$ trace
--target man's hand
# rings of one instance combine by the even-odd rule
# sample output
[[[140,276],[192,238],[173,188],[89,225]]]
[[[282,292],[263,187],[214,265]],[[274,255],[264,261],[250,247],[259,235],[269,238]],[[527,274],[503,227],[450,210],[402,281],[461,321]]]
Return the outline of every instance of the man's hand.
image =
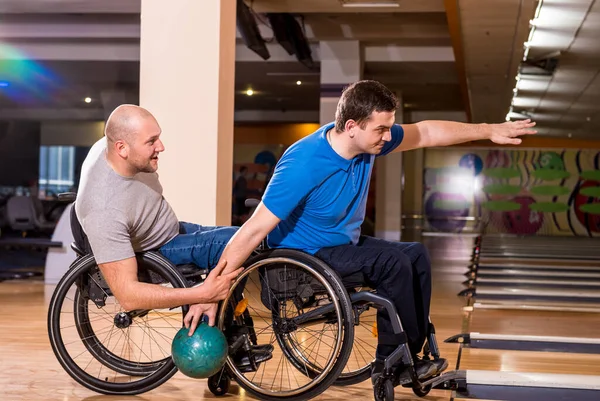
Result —
[[[184,318],[184,324],[187,330],[189,327],[189,331],[188,335],[192,336],[194,332],[198,325],[202,315],[206,315],[209,319],[209,326],[214,326],[218,309],[218,303],[211,303],[207,304],[199,304],[191,305],[188,312]]]
[[[233,271],[223,275],[222,273],[227,264],[226,260],[222,260],[211,270],[206,279],[199,288],[203,289],[204,297],[210,304],[225,299],[233,282],[245,267],[241,267]]]
[[[519,137],[523,135],[535,134],[537,131],[530,129],[535,126],[535,122],[532,122],[528,119],[524,120],[491,125],[490,141],[499,144],[509,144],[518,145],[523,141]]]

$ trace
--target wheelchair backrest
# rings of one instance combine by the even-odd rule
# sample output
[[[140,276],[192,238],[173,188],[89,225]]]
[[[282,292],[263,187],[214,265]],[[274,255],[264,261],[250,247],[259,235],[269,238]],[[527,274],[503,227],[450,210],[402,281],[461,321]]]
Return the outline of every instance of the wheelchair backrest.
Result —
[[[87,237],[80,223],[76,214],[75,205],[71,209],[70,221],[71,229],[75,244],[82,250],[87,254],[91,254],[92,250]]]

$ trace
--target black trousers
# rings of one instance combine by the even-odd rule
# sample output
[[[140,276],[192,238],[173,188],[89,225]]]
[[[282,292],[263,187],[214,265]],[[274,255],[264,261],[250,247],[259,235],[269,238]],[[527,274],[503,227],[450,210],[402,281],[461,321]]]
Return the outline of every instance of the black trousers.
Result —
[[[421,351],[428,333],[431,291],[431,264],[427,249],[420,243],[411,243],[393,242],[365,236],[361,236],[357,245],[350,244],[321,249],[315,255],[339,273],[342,278],[362,273],[365,284],[376,290],[378,295],[385,297],[393,302],[400,317],[412,354],[416,355]],[[377,312],[378,339],[377,358],[386,357],[401,343],[401,337],[394,335],[389,316],[384,312]]]

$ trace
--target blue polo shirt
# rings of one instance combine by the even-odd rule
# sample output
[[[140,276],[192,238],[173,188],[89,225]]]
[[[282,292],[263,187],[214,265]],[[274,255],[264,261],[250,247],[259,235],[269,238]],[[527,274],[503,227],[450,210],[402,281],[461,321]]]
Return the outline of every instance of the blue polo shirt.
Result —
[[[275,168],[274,172],[262,199],[265,206],[281,220],[267,238],[268,246],[272,248],[291,248],[314,254],[321,248],[351,243],[356,244],[360,234],[360,227],[364,220],[370,180],[376,155],[361,154],[349,160],[342,157],[333,150],[325,134],[334,127],[334,123],[329,123],[310,135],[296,142],[285,151]],[[402,127],[396,124],[391,129],[391,140],[385,144],[379,156],[386,155],[396,148],[402,141],[404,134]]]

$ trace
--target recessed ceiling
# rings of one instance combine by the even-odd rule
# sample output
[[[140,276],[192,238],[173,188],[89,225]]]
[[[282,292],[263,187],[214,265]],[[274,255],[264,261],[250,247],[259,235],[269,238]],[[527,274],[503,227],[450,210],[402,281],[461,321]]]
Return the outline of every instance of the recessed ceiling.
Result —
[[[540,133],[590,138],[597,135],[595,130],[600,127],[600,118],[596,118],[600,97],[600,43],[597,39],[600,28],[600,5],[592,0],[559,1],[555,0],[486,0],[483,8],[481,0],[440,0],[398,1],[387,7],[347,7],[342,0],[246,0],[257,15],[261,32],[276,56],[264,62],[238,40],[236,71],[235,111],[306,111],[318,116],[320,85],[318,42],[324,40],[358,40],[365,58],[363,77],[382,81],[400,94],[411,111],[451,111],[469,113],[473,122],[502,122],[507,115],[512,119],[530,116],[536,119]],[[0,80],[0,117],[17,114],[28,119],[26,109],[57,111],[43,114],[59,116],[62,109],[102,109],[101,102],[82,103],[86,95],[98,100],[103,92],[118,90],[125,92],[128,100],[137,101],[139,80],[139,40],[140,0],[123,1],[115,0],[3,0],[0,4],[4,22],[0,36],[4,58],[0,68],[5,74]],[[272,38],[273,34],[262,12],[290,12],[297,16],[312,47],[317,69],[309,70],[284,52]],[[244,93],[248,88],[255,90],[251,97]],[[531,66],[524,69],[524,55]]]

